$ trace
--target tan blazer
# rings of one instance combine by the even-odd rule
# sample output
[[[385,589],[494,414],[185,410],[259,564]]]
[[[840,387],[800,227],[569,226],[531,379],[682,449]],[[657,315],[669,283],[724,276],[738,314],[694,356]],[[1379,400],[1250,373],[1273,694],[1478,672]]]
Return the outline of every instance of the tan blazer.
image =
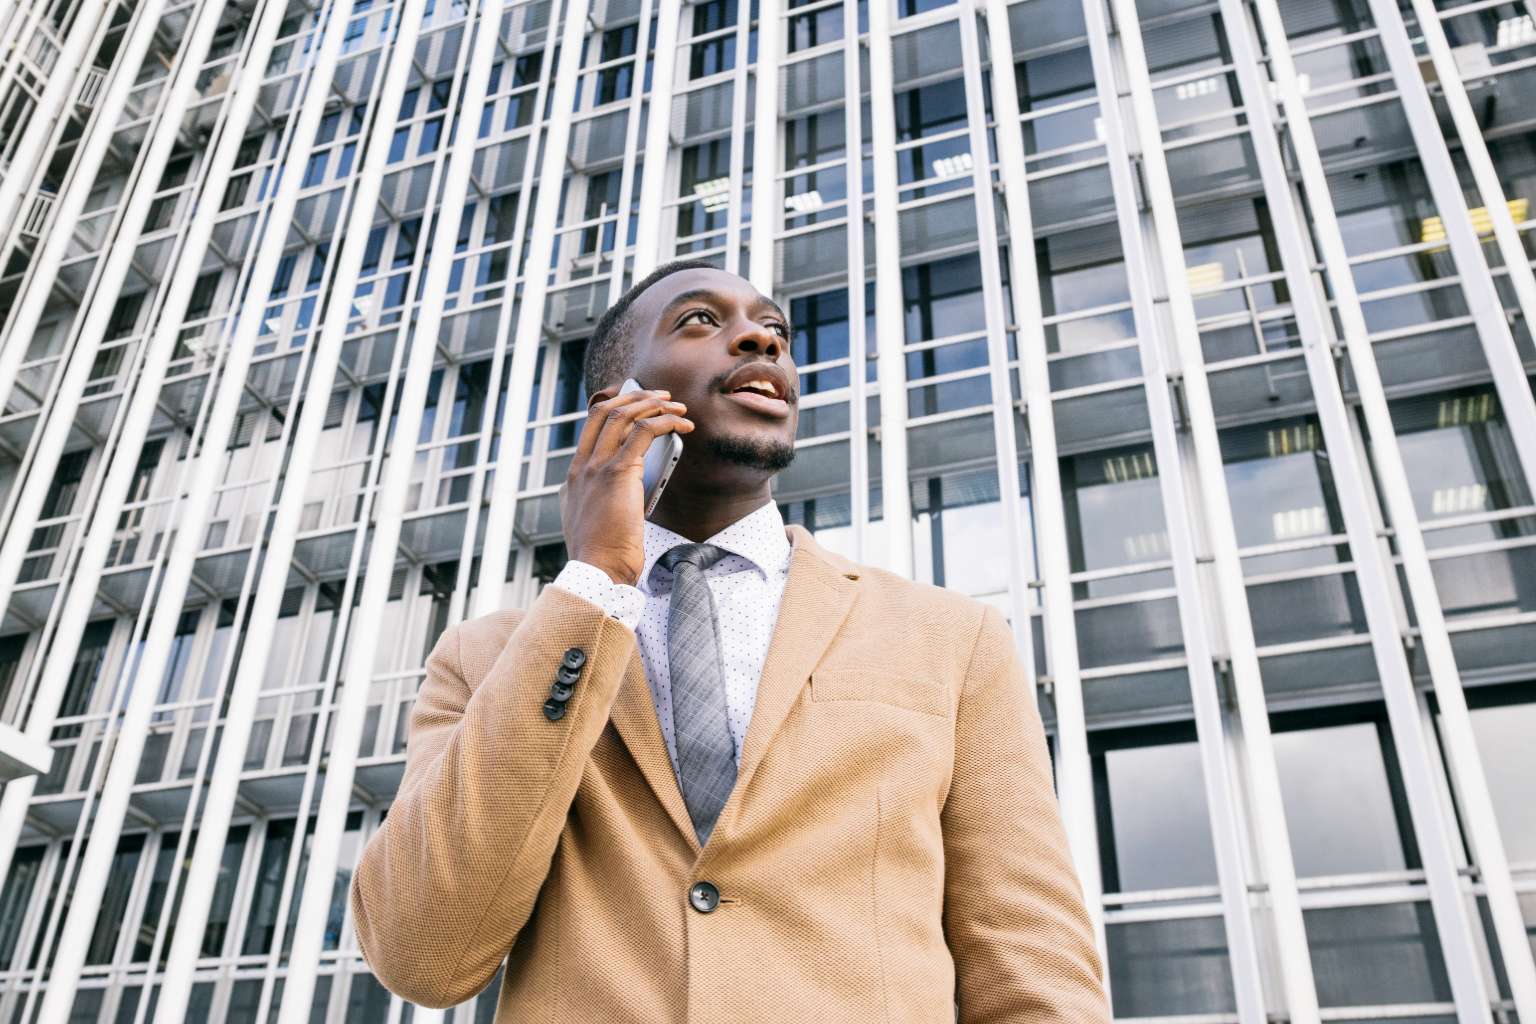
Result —
[[[1092,932],[1061,828],[1041,723],[1006,621],[996,609],[961,595],[849,562],[790,524],[791,564],[734,789],[705,848],[700,850],[668,757],[633,632],[587,600],[548,586],[526,612],[504,610],[447,630],[432,652],[411,720],[404,778],[385,822],[365,847],[349,891],[356,931],[367,962],[387,989],[428,1008],[459,1004],[482,990],[505,959],[496,1024],[539,1022],[950,1024],[960,1022],[1095,1024],[1109,1019]],[[563,717],[552,722],[543,711],[558,666],[573,647],[583,665]],[[719,889],[718,906],[695,910],[689,890],[705,880]]]

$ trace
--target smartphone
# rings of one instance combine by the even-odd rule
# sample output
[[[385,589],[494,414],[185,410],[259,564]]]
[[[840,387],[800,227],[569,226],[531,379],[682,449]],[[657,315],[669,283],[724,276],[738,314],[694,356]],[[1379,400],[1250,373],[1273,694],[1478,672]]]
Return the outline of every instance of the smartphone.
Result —
[[[649,519],[683,452],[683,441],[677,433],[668,433],[657,437],[651,444],[644,458],[643,469],[644,502],[643,515]],[[633,378],[626,378],[618,394],[643,389],[641,385]]]

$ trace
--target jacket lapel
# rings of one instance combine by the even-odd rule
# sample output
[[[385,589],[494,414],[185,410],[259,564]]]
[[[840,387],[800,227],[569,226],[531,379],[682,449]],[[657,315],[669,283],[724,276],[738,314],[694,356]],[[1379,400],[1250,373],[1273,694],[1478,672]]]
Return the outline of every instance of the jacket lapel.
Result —
[[[645,676],[643,661],[637,643],[631,655],[617,699],[610,713],[610,719],[628,747],[642,774],[679,830],[697,850],[697,838],[677,781],[659,724],[652,694]]]
[[[793,523],[785,528],[793,541],[790,567],[769,648],[759,681],[755,703],[738,768],[738,789],[759,763],[802,690],[813,668],[823,657],[852,606],[856,589],[856,570],[842,571],[803,527]]]
[[[756,700],[740,760],[736,785],[720,819],[722,823],[732,816],[739,795],[800,694],[809,675],[829,647],[852,606],[856,590],[857,567],[816,544],[809,531],[797,524],[788,524],[785,530],[791,542],[790,565],[766,659],[759,679]],[[629,662],[610,718],[660,802],[696,854],[699,847],[663,738],[637,645]]]

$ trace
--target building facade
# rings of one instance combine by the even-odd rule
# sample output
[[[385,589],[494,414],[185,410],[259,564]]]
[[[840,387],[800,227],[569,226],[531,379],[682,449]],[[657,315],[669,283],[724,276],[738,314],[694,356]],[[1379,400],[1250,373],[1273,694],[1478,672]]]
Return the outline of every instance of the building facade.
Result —
[[[408,717],[426,653],[448,622],[531,601],[564,562],[557,491],[583,416],[582,347],[606,305],[659,261],[697,255],[748,277],[790,310],[802,395],[798,456],[774,484],[782,513],[846,555],[993,603],[1009,617],[1049,729],[1064,822],[1103,946],[1116,1019],[1215,1022],[1536,1022],[1536,346],[1536,7],[1527,0],[382,0],[19,0],[0,13],[0,753],[0,1021],[491,1021],[496,988],[446,1013],[402,1005],[366,971],[346,916],[349,872],[401,779]]]

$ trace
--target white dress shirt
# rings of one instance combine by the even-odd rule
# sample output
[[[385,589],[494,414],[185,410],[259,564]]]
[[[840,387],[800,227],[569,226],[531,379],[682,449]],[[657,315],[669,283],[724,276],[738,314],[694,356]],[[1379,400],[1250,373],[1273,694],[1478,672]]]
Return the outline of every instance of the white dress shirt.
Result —
[[[728,720],[738,763],[788,574],[791,548],[776,501],[771,500],[706,540],[729,552],[704,573],[716,604],[725,676],[725,692]],[[668,664],[668,619],[673,574],[657,563],[663,554],[677,545],[693,543],[687,538],[647,520],[644,524],[644,562],[637,587],[618,582],[597,566],[570,559],[552,583],[594,603],[634,630],[662,732],[676,774],[678,770]]]

